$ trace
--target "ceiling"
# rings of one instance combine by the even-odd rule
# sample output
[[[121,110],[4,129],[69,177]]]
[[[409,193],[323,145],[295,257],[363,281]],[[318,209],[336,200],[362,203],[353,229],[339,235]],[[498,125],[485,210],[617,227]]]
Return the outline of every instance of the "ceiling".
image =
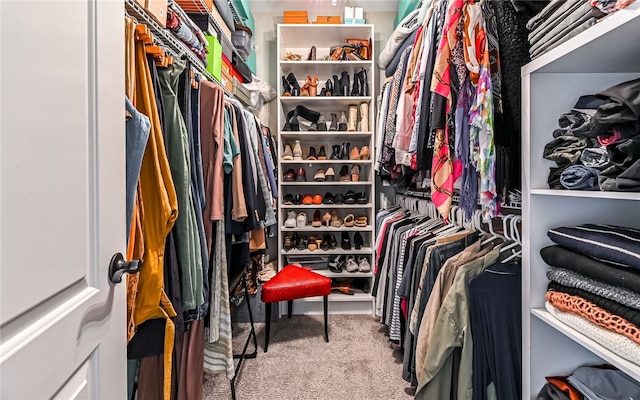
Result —
[[[252,13],[281,13],[286,10],[298,11],[299,10],[306,10],[313,14],[319,12],[332,13],[330,15],[342,15],[344,11],[344,6],[355,6],[364,8],[365,14],[372,12],[397,12],[398,8],[398,0],[335,0],[336,6],[332,6],[332,0],[248,0]]]

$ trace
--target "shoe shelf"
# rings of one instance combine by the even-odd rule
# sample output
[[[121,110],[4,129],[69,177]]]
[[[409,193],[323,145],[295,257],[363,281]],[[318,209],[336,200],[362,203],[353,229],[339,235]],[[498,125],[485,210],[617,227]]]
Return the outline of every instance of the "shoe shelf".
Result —
[[[374,182],[368,181],[355,181],[357,182],[349,181],[342,181],[344,182],[336,181],[332,181],[326,182],[328,181],[320,182],[313,181],[303,182],[283,182],[279,183],[283,186],[344,186],[370,185]]]
[[[317,209],[369,209],[373,207],[372,203],[361,204],[326,204],[322,204],[304,205],[289,205],[281,204],[279,208],[286,209],[297,209],[313,211]]]
[[[285,97],[281,97],[281,104],[284,111],[287,112],[295,108],[296,106],[301,105],[319,112],[323,112],[326,116],[331,112],[338,112],[342,110],[347,110],[350,105],[358,105],[361,103],[371,103],[372,97],[368,96],[287,96]]]
[[[329,301],[343,302],[358,301],[372,301],[373,297],[370,293],[355,293],[351,295],[341,293],[334,291],[329,296]],[[322,296],[318,296],[314,297],[310,297],[301,299],[298,301],[307,302],[322,302],[323,298]],[[349,278],[349,273],[344,272],[335,275],[341,275],[337,278]],[[329,310],[331,311],[331,306],[329,306]]]
[[[374,47],[375,36],[373,25],[322,25],[318,24],[298,25],[278,24],[277,30],[278,84],[278,162],[280,202],[278,206],[279,229],[278,234],[278,267],[283,268],[293,255],[305,260],[320,257],[350,256],[365,257],[372,265],[376,250],[372,247],[375,240],[375,207],[374,203],[375,183],[372,170],[375,145],[375,89],[374,79],[376,68],[374,60],[328,60],[331,46],[342,44],[348,39],[371,39]],[[324,268],[311,270],[335,280],[354,278],[353,294],[349,295],[333,291],[329,298],[329,313],[374,315],[376,298],[370,294],[374,283],[373,272],[334,272]],[[367,196],[365,204],[283,204],[285,197],[312,194],[322,196],[325,192],[345,194],[350,191]],[[336,234],[338,247],[330,250],[284,249],[285,238],[293,234],[323,237],[324,234]],[[367,225],[362,227],[311,226],[311,221],[316,210],[324,211],[337,210],[340,220],[352,213],[355,217],[366,216]],[[299,105],[322,115],[329,129],[333,113],[344,130],[345,117],[349,131],[308,131],[309,126],[315,127],[318,121],[307,121],[304,115],[318,115],[298,108],[300,120],[294,120],[291,112]],[[295,300],[293,310],[295,314],[311,314],[322,313],[322,297]],[[355,148],[368,147],[370,154],[368,159],[331,159],[334,146],[346,146],[347,158]],[[323,89],[330,90],[335,74],[342,89],[349,83],[346,94],[359,94],[363,96],[319,96]],[[351,250],[343,250],[340,237],[346,232],[354,240],[356,231],[365,239],[362,248],[356,250],[352,242]],[[307,226],[288,228],[284,226],[290,212],[306,214]],[[294,149],[294,141],[300,141],[302,160],[282,160],[287,143]],[[352,166],[359,170],[360,181],[339,181],[342,166],[347,166],[350,179]],[[334,171],[335,181],[313,181],[316,170],[327,170],[330,166]],[[327,160],[307,160],[312,148],[319,153],[321,145],[325,147]],[[284,181],[292,169],[297,177],[300,169],[305,169],[306,181]],[[308,89],[317,96],[283,96],[284,92],[305,93]],[[299,54],[303,60],[284,60],[287,53]],[[314,45],[316,60],[307,60]],[[290,125],[299,131],[283,130],[286,122]],[[318,77],[317,86],[313,86],[314,77]]]
[[[361,249],[357,250],[353,248],[350,250],[345,250],[340,247],[330,250],[307,250],[309,249],[301,250],[296,249],[286,250],[282,249],[281,252],[282,255],[294,256],[303,255],[319,255],[317,256],[328,255],[342,254],[349,255],[367,255],[371,254],[373,249],[369,247],[362,247]]]
[[[314,227],[310,225],[306,226],[301,228],[298,227],[294,228],[281,227],[280,230],[283,232],[346,232],[354,232],[358,231],[363,232],[369,232],[373,231],[373,228],[370,224],[365,227],[347,227],[343,226],[338,228],[338,227],[325,226],[319,227]]]
[[[316,269],[312,271],[327,277],[334,278],[369,278],[373,277],[373,272],[349,272],[345,271],[341,272],[333,272],[327,269]]]

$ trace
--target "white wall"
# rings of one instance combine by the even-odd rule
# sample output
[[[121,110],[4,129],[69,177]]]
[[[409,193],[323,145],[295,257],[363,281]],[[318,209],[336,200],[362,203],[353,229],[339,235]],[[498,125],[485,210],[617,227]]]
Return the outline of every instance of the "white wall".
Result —
[[[277,52],[276,25],[283,22],[283,11],[288,10],[301,10],[300,4],[304,4],[309,14],[309,21],[315,21],[317,15],[339,15],[343,18],[344,8],[346,5],[363,7],[366,24],[374,24],[374,54],[376,58],[382,48],[393,31],[393,25],[396,14],[397,1],[337,0],[337,5],[333,7],[330,0],[314,0],[302,1],[298,0],[293,3],[289,1],[254,0],[250,3],[255,22],[254,42],[256,47],[257,63],[257,75],[266,80],[276,89],[281,74],[277,69]],[[277,99],[265,105],[260,117],[263,123],[271,128],[274,133],[278,131],[277,122]],[[376,90],[372,90],[372,95],[376,96],[381,85],[380,73],[376,70],[375,79],[375,86]],[[314,44],[311,37],[309,47]]]

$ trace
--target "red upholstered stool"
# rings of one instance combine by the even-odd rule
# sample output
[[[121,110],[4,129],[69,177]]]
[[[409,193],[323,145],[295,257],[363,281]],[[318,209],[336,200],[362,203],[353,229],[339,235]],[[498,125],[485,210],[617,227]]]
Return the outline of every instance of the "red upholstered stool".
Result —
[[[287,265],[271,279],[263,285],[261,295],[262,300],[266,305],[266,326],[264,351],[267,352],[269,340],[272,304],[281,301],[288,301],[288,317],[291,318],[293,301],[295,299],[318,296],[323,296],[325,339],[328,343],[328,296],[331,291],[331,279],[304,268],[293,265]]]

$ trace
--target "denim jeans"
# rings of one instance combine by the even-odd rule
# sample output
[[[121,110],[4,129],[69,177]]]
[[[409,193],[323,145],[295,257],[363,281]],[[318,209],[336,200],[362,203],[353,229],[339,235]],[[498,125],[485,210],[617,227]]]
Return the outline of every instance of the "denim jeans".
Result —
[[[125,97],[125,103],[126,109],[131,116],[126,122],[126,177],[125,181],[126,191],[126,236],[128,242],[133,209],[142,161],[151,128],[149,118],[145,115],[137,111],[129,99]]]
[[[599,190],[598,179],[598,175],[599,171],[597,169],[581,165],[572,165],[563,171],[560,178],[560,182],[564,188],[572,190]]]

